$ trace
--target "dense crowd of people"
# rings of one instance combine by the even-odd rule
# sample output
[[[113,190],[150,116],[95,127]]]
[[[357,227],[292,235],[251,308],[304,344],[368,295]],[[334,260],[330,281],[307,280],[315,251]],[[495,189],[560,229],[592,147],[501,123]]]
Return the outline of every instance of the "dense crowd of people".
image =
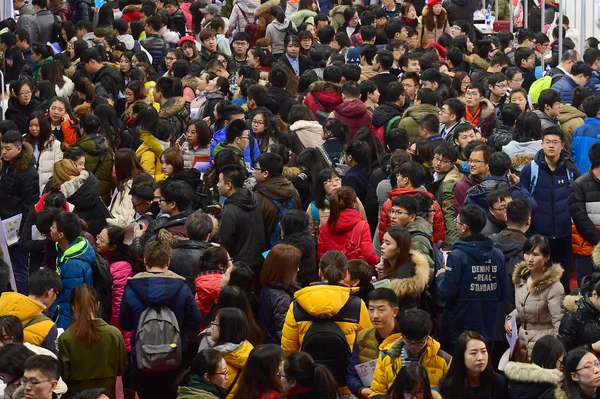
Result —
[[[101,398],[262,399],[435,398],[454,399],[555,398],[584,399],[600,397],[600,170],[600,54],[598,38],[589,37],[579,55],[580,34],[565,17],[555,21],[558,5],[547,0],[543,17],[539,0],[528,0],[529,27],[523,27],[524,1],[500,0],[493,18],[503,23],[514,9],[515,33],[503,29],[484,37],[473,18],[491,12],[475,0],[382,0],[381,5],[343,0],[240,0],[234,1],[118,0],[97,7],[88,0],[12,0],[16,16],[0,22],[0,66],[6,84],[1,113],[0,217],[6,230],[0,239],[0,399]],[[8,223],[19,225],[17,238],[8,240]]]

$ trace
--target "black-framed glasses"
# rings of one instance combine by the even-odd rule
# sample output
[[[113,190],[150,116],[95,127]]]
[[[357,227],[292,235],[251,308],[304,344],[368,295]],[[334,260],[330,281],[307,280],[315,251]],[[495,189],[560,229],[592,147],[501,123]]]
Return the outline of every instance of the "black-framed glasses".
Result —
[[[136,204],[136,203],[132,201],[132,204],[134,209],[142,205],[143,203],[144,202],[140,203]],[[157,198],[160,200],[160,197]]]
[[[282,373],[281,371],[277,373],[277,376],[279,380],[281,380],[287,376],[284,373],[283,375],[283,371]]]
[[[390,216],[399,215],[410,215],[410,213],[408,212],[403,212],[405,211],[391,209],[389,212]]]
[[[213,322],[210,323],[212,327],[213,326],[219,327],[219,323],[213,321]]]
[[[224,372],[219,372],[211,373],[214,375],[220,375],[227,376],[228,374],[228,368],[226,368]]]
[[[502,207],[498,208],[492,207],[491,209],[498,212],[505,212],[507,211],[507,207]]]

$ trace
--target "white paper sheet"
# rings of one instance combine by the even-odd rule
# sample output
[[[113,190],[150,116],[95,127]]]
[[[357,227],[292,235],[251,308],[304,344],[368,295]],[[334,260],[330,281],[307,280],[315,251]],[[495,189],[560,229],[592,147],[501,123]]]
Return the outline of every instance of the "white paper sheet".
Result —
[[[511,359],[514,354],[515,349],[517,345],[518,337],[518,331],[516,319],[516,312],[513,312],[510,321],[510,323],[512,331],[512,335],[507,334],[506,332],[506,337],[510,347],[510,349]]]
[[[372,383],[375,369],[376,367],[377,359],[364,363],[358,364],[355,367],[355,368],[361,380],[362,384],[366,387],[370,387]]]

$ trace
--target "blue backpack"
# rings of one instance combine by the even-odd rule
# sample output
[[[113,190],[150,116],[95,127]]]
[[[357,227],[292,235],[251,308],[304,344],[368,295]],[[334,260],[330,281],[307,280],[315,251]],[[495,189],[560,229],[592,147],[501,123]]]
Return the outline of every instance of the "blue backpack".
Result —
[[[538,176],[539,172],[539,165],[534,161],[530,162],[531,167],[531,171],[529,189],[530,194],[533,196],[535,191]],[[569,185],[569,187],[574,180],[574,176],[572,171],[568,168],[566,168]]]
[[[295,199],[293,194],[291,199],[286,202],[279,201],[274,199],[270,198],[269,199],[279,210],[275,226],[272,233],[270,240],[270,248],[276,245],[281,239],[281,228],[280,223],[281,219],[285,214],[294,209],[294,203]]]

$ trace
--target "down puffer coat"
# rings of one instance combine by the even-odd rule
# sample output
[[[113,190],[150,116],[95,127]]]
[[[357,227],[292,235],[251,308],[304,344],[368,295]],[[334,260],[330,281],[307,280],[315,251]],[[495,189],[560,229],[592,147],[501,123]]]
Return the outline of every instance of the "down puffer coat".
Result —
[[[249,355],[253,348],[253,345],[249,342],[245,340],[238,344],[228,343],[216,346],[213,348],[221,353],[227,364],[227,369],[228,377],[225,388],[227,388],[229,392],[226,399],[231,399],[235,397],[239,384],[240,378],[236,378],[238,374],[243,372]]]
[[[200,312],[204,317],[208,315],[212,305],[214,304],[220,293],[220,284],[224,271],[212,270],[210,271],[200,272],[195,281],[195,299]]]
[[[560,264],[553,264],[545,269],[543,278],[539,281],[530,281],[530,273],[526,262],[522,262],[516,265],[512,278],[516,288],[515,293],[516,317],[519,325],[517,360],[526,363],[530,362],[532,349],[538,339],[546,335],[556,336],[563,316],[562,304],[564,295],[564,289],[560,281],[563,270]]]
[[[562,385],[562,372],[557,369],[546,369],[534,364],[530,364],[514,362],[508,362],[504,370],[505,376],[509,381],[508,388],[509,394],[511,399],[555,399],[555,389]]]
[[[284,291],[281,284],[274,283],[270,283],[263,286],[260,293],[259,302],[261,305],[258,310],[258,323],[263,334],[263,343],[268,344],[281,344],[282,331],[288,310],[292,301],[292,295],[288,292]]]
[[[336,106],[342,103],[341,89],[340,85],[330,82],[319,81],[312,83],[309,87],[309,91],[304,100],[304,104],[308,106],[316,119],[316,112],[320,110],[328,112],[332,112]],[[320,107],[318,103],[320,103]]]
[[[23,143],[21,153],[13,160],[11,164],[7,162],[2,162],[1,168],[2,172],[0,182],[0,215],[2,220],[22,213],[25,220],[30,207],[36,203],[39,197],[38,175],[35,166],[35,161],[31,145],[27,143]]]
[[[593,246],[597,245],[600,241],[600,181],[591,170],[581,176],[572,183],[568,199],[569,208],[574,226],[572,239],[573,245],[573,253],[579,255],[588,256],[592,254]]]
[[[111,325],[117,328],[121,331],[128,353],[131,351],[131,344],[130,340],[133,332],[127,332],[121,329],[119,322],[119,316],[122,299],[128,279],[133,276],[133,272],[132,265],[126,261],[114,261],[108,260],[110,267],[110,272],[113,278],[112,295],[112,311],[110,325]]]
[[[63,159],[63,154],[60,141],[56,140],[52,134],[47,143],[47,148],[41,151],[37,160],[37,169],[39,177],[39,192],[42,193],[45,186],[48,181],[53,174],[54,164]]]
[[[110,191],[112,183],[113,155],[111,151],[106,138],[99,133],[90,135],[86,134],[75,142],[73,146],[81,148],[86,153],[85,162],[85,170],[96,177],[99,187],[100,195],[105,204],[110,204]]]
[[[74,205],[76,213],[88,224],[88,230],[94,237],[101,232],[106,225],[104,206],[101,201],[98,181],[94,175],[84,170],[79,176],[72,180],[66,182],[61,185],[60,190],[65,196],[68,202]]]

